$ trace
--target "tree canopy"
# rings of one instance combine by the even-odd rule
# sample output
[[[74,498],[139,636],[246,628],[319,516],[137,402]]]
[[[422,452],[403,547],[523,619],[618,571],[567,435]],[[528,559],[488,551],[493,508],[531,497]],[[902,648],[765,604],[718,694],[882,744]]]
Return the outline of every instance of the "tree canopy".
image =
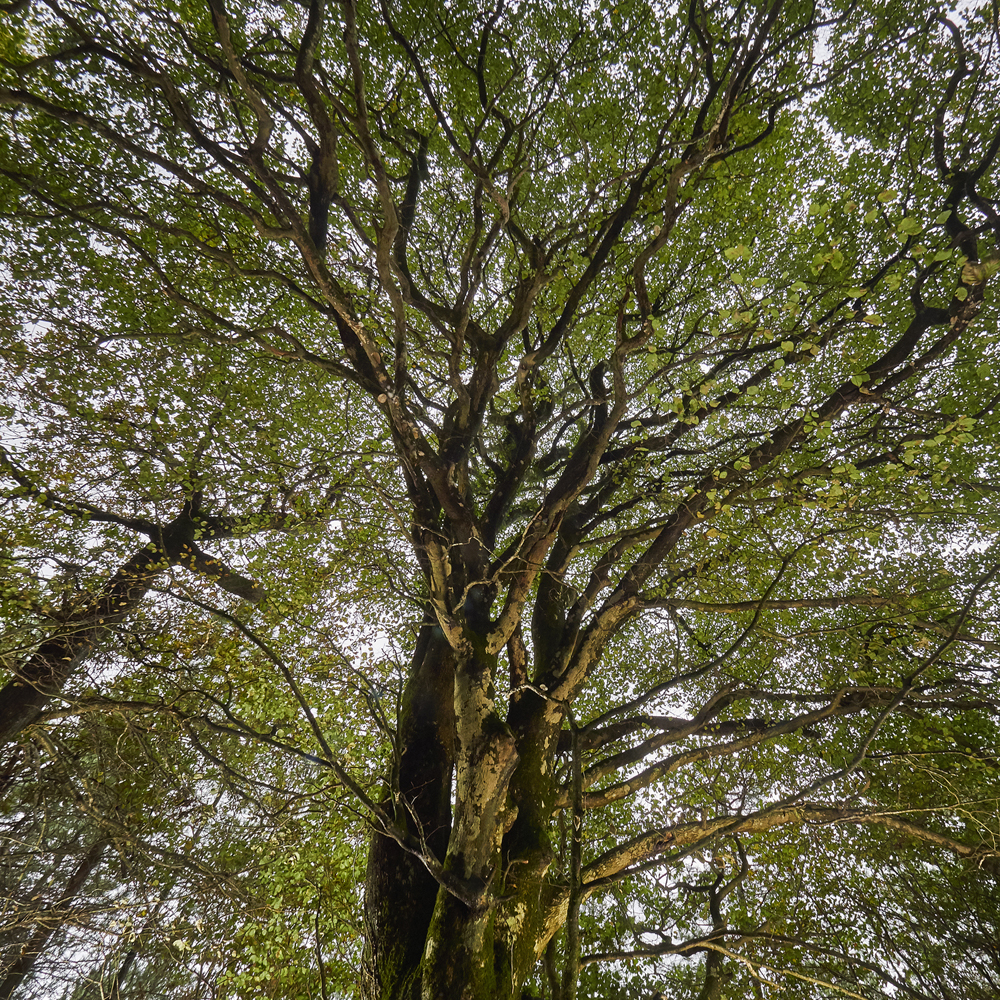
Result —
[[[10,0],[0,4],[0,336],[3,342],[2,591],[0,998],[478,998],[1000,997],[1000,783],[997,316],[1000,29],[995,2],[648,2],[405,4],[391,0]]]

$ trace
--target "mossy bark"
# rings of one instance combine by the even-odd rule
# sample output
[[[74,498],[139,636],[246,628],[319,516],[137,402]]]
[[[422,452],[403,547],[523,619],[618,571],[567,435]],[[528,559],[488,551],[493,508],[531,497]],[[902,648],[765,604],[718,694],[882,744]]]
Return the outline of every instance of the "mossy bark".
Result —
[[[447,888],[429,874],[426,865],[385,836],[372,837],[366,886],[366,950],[364,968],[365,1000],[412,1000],[445,997],[463,1000],[519,998],[544,946],[549,903],[544,877],[553,857],[547,834],[555,792],[548,769],[561,718],[556,708],[529,690],[513,696],[510,713],[496,704],[492,682],[498,663],[477,648],[456,655],[435,626],[427,624],[421,634],[403,701],[391,803],[398,824],[420,837],[443,867]],[[455,793],[452,816],[451,781],[454,772]]]

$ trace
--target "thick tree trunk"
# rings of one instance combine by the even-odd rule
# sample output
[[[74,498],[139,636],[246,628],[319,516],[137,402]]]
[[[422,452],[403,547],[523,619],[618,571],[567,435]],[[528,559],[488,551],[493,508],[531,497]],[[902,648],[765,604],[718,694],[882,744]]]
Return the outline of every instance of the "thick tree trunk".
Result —
[[[696,1000],[722,1000],[725,987],[735,974],[727,968],[724,956],[718,952],[710,951],[706,956],[704,967],[705,975],[703,986]]]
[[[513,818],[508,802],[508,784],[518,760],[513,731],[500,717],[494,701],[492,679],[497,664],[477,651],[457,661],[455,674],[456,758],[455,818],[444,863],[445,872],[456,881],[463,898],[452,891],[439,890],[426,944],[422,978],[423,998],[448,997],[464,1000],[510,997],[519,984],[514,979],[497,980],[497,965],[495,927],[497,885],[502,885],[501,839]]]
[[[454,657],[438,626],[425,623],[420,634],[402,704],[397,736],[397,757],[393,779],[393,795],[383,803],[399,825],[423,840],[436,857],[445,857],[451,826],[451,780],[454,757]],[[427,932],[432,916],[439,886],[423,864],[389,838],[375,834],[370,844],[365,897],[366,948],[363,964],[365,997],[374,1000],[418,1000],[421,994],[420,969]]]
[[[386,837],[373,836],[366,883],[366,950],[364,966],[365,1000],[507,1000],[518,998],[557,922],[552,921],[551,894],[543,879],[554,855],[547,836],[554,796],[550,762],[561,722],[560,707],[528,690],[515,694],[506,720],[506,704],[496,705],[492,682],[498,662],[480,651],[457,657],[436,626],[425,625],[416,651],[399,722],[396,775],[398,797],[392,804],[398,825],[423,838],[443,867],[447,889],[429,874],[424,864]],[[452,818],[451,774],[455,773],[454,814]]]

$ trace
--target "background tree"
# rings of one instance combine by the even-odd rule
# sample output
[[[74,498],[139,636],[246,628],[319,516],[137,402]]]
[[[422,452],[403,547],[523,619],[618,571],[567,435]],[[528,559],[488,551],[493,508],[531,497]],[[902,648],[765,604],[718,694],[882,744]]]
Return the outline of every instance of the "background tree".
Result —
[[[743,996],[777,981],[789,996],[847,989],[858,995],[996,993],[996,936],[967,930],[995,880],[998,826],[996,784],[995,311],[986,294],[996,270],[997,30],[995,9],[802,3],[398,8],[316,0],[259,5],[15,0],[0,31],[0,212],[10,220],[3,305],[10,439],[5,449],[5,732],[14,800],[31,801],[28,748],[70,773],[97,765],[65,750],[91,717],[138,740],[165,784],[188,768],[187,794],[218,821],[237,798],[248,816],[269,816],[260,781],[321,811],[355,810],[371,829],[359,980],[323,951],[291,951],[319,988],[387,998],[614,995]],[[263,972],[191,960],[187,973],[200,991],[288,990],[272,951]],[[281,875],[271,868],[275,919],[301,940],[310,897],[301,868]],[[296,822],[323,843],[351,844],[351,827],[306,810]],[[885,948],[908,908],[879,902],[889,884],[922,914],[921,932]],[[163,795],[150,810],[168,838],[198,841]],[[239,870],[206,839],[205,892]]]
[[[321,995],[326,982],[349,979],[357,959],[359,876],[363,870],[362,841],[344,820],[330,784],[281,762],[268,772],[262,760],[253,760],[254,775],[242,776],[239,756],[230,752],[224,771],[213,767],[209,756],[175,749],[165,762],[159,754],[172,736],[176,745],[180,727],[130,719],[127,726],[114,717],[87,716],[83,727],[62,725],[58,744],[49,743],[46,755],[35,754],[36,774],[12,784],[0,822],[5,850],[2,908],[5,950],[0,987],[8,997],[66,996],[77,1000],[174,995],[256,996]]]

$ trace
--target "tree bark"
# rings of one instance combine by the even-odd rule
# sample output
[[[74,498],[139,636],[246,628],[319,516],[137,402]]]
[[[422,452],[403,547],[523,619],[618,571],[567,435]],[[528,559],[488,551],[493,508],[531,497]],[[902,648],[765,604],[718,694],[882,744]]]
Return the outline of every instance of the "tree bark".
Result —
[[[0,744],[12,741],[27,727],[35,723],[51,700],[60,694],[67,680],[94,650],[111,626],[121,621],[137,607],[167,562],[158,546],[150,545],[140,549],[112,576],[94,599],[82,610],[71,616],[57,633],[42,643],[0,691]]]
[[[7,971],[6,976],[0,984],[0,1000],[10,1000],[13,993],[30,973],[53,933],[63,925],[67,916],[66,907],[78,894],[89,877],[99,864],[108,844],[107,840],[99,840],[92,847],[70,879],[57,903],[40,919],[38,928],[23,948],[19,957]]]
[[[85,607],[69,616],[55,633],[42,643],[15,672],[15,676],[0,690],[0,745],[12,741],[27,727],[36,723],[51,700],[60,695],[66,682],[99,645],[111,628],[137,609],[159,574],[172,565],[181,565],[192,572],[206,577],[222,589],[252,603],[260,601],[265,595],[259,584],[233,571],[221,561],[202,552],[194,542],[198,531],[215,538],[232,537],[237,534],[235,522],[194,516],[189,509],[164,527],[148,524],[141,528],[153,539],[133,554],[88,602]]]
[[[556,794],[551,757],[558,740],[563,708],[529,689],[515,692],[507,720],[506,705],[497,706],[492,683],[498,659],[475,647],[456,654],[437,625],[424,624],[401,707],[392,807],[399,827],[422,839],[444,871],[439,880],[432,877],[420,860],[383,835],[372,836],[366,885],[366,949],[363,974],[365,1000],[429,1000],[440,997],[491,1000],[518,999],[555,927],[546,920],[552,909],[552,890],[543,880],[554,855],[548,837]],[[451,771],[455,770],[455,815],[452,810]],[[510,652],[512,668],[519,659],[516,648]]]
[[[702,988],[698,995],[697,1000],[722,1000],[724,988],[733,977],[733,973],[726,968],[725,958],[721,953],[714,951],[708,951],[705,960],[705,977]]]
[[[454,656],[439,627],[426,622],[421,629],[400,711],[392,787],[383,804],[401,828],[413,833],[439,858],[445,857],[451,826],[451,780],[454,757]],[[365,888],[366,947],[363,962],[364,995],[371,1000],[419,1000],[421,993],[420,969],[426,939],[439,887],[422,862],[388,837],[374,833],[370,846]]]

